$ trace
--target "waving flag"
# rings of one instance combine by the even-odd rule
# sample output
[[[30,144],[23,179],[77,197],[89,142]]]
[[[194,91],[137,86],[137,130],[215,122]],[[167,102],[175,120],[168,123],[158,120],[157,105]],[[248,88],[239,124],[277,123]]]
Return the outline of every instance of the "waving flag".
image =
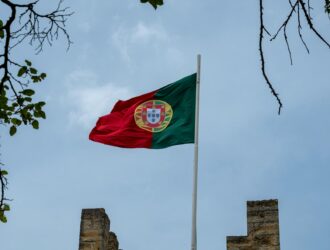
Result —
[[[118,101],[113,108],[110,114],[100,117],[89,136],[90,140],[113,146],[128,148],[147,148],[160,149],[175,145],[190,143],[194,143],[195,121],[196,85],[196,74],[193,74],[159,89],[133,98],[125,101]]]

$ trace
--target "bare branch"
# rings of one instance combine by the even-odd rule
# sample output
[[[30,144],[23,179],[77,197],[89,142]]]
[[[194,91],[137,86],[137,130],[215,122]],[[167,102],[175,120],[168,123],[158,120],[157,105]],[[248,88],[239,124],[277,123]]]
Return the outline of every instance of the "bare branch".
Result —
[[[261,61],[261,68],[263,76],[268,86],[271,91],[272,95],[276,98],[277,101],[279,106],[278,111],[279,116],[282,108],[282,106],[283,106],[278,94],[275,90],[270,81],[267,75],[265,68],[265,62],[263,48],[263,33],[265,29],[264,25],[263,16],[263,0],[259,0],[260,14],[260,24],[259,43],[259,49]]]
[[[310,28],[317,37],[330,48],[330,45],[323,37],[315,28],[312,21],[311,12],[312,8],[309,0],[307,0],[307,5],[305,0],[296,0],[293,2],[292,0],[288,0],[290,6],[290,10],[287,16],[269,41],[273,41],[277,38],[279,33],[283,31],[284,42],[285,41],[289,56],[291,65],[293,64],[293,59],[291,50],[288,38],[288,34],[287,29],[290,21],[295,13],[297,16],[297,29],[299,37],[305,48],[307,53],[311,53],[307,45],[307,44],[303,38],[302,32],[301,15],[301,9],[304,16]],[[265,65],[264,54],[262,44],[263,46],[263,32],[265,31],[268,33],[264,26],[263,21],[263,0],[260,0],[259,4],[260,6],[260,23],[259,44],[259,48],[261,60],[261,67],[262,73],[264,77],[269,88],[270,88],[272,93],[276,98],[279,104],[279,114],[281,109],[282,104],[269,79],[266,73],[265,69]]]
[[[16,62],[10,58],[10,51],[23,42],[28,39],[31,45],[35,45],[36,52],[39,53],[43,50],[44,43],[51,45],[54,40],[59,38],[60,33],[64,35],[68,44],[68,50],[72,42],[66,28],[66,24],[67,18],[73,14],[73,12],[68,12],[68,8],[63,8],[61,7],[63,0],[59,1],[56,9],[48,13],[42,14],[35,10],[35,7],[38,1],[34,1],[26,4],[18,4],[14,3],[10,0],[0,0],[3,4],[8,6],[10,10],[9,18],[3,26],[4,36],[3,52],[0,56],[3,59],[0,64],[0,69],[2,69],[0,80],[0,91],[4,89],[5,87],[12,90],[13,94],[18,97],[15,83],[22,87],[26,87],[28,83],[24,83],[14,76],[16,74],[12,72],[11,73],[12,67],[18,67],[14,70],[18,70],[24,66]],[[17,29],[13,32],[13,24],[17,18],[19,24]],[[26,74],[31,77],[33,76],[27,71]]]
[[[1,91],[4,87],[4,83],[7,81],[8,77],[8,73],[9,71],[8,66],[9,52],[10,42],[11,36],[10,38],[11,30],[11,26],[13,23],[16,17],[16,9],[14,5],[10,2],[7,0],[1,0],[1,1],[9,6],[11,10],[11,14],[8,20],[3,27],[4,32],[5,30],[5,35],[4,54],[4,59],[3,66],[4,72],[0,82],[0,89]]]
[[[292,55],[289,43],[288,41],[287,32],[286,30],[287,26],[284,26],[283,32],[285,41],[287,46],[288,51],[290,60],[290,64],[293,65]]]
[[[295,11],[295,9],[298,4],[298,0],[297,0],[294,5],[291,4],[292,7],[290,12],[289,14],[282,24],[278,29],[274,36],[271,39],[271,41],[275,40],[280,31],[286,27],[292,16],[292,15]]]
[[[61,0],[58,4],[57,8],[53,11],[47,14],[41,14],[36,11],[34,7],[37,2],[32,3],[24,5],[18,5],[16,6],[25,10],[20,14],[19,19],[20,24],[24,19],[25,21],[23,25],[17,30],[11,33],[12,38],[17,40],[11,47],[11,49],[15,47],[26,39],[30,37],[29,43],[32,45],[37,43],[36,48],[36,52],[39,53],[43,50],[44,42],[51,46],[54,40],[58,38],[61,32],[65,37],[68,44],[68,50],[72,43],[71,39],[66,29],[66,24],[67,18],[73,14],[73,12],[68,12],[69,8],[62,8],[61,5],[64,2]]]
[[[266,32],[268,36],[271,36],[271,34],[266,28],[265,26],[264,28],[265,33]]]
[[[298,25],[297,29],[298,27],[298,33],[301,40],[308,54],[309,53],[310,53],[309,49],[303,38],[303,37],[301,33],[302,28],[301,24],[300,15],[300,5],[298,5],[298,12],[297,17]]]
[[[310,4],[310,0],[308,0],[307,4],[308,6],[308,15],[311,20],[312,20],[311,14],[311,10],[313,9]]]
[[[311,7],[309,5],[307,10],[305,5],[306,5],[304,1],[302,0],[296,0],[299,2],[305,16],[307,22],[310,28],[319,39],[330,48],[330,45],[323,37],[314,27],[312,20],[308,12],[309,11]]]

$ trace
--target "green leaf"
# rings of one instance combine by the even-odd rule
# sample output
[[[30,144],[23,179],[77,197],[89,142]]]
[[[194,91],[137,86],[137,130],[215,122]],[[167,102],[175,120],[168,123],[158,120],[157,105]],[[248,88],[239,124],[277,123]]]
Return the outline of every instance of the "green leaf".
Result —
[[[330,0],[325,0],[325,12],[329,14],[330,14]]]
[[[11,126],[10,129],[9,134],[10,132],[10,136],[13,136],[17,131],[17,130],[16,126]]]
[[[11,120],[12,124],[17,125],[15,126],[20,126],[22,122],[22,121],[16,118],[12,118]]]
[[[37,76],[32,76],[31,78],[34,83],[36,83],[40,81],[39,77]]]
[[[28,67],[24,66],[23,67],[22,66],[18,72],[17,76],[20,77],[27,72],[27,68]]]
[[[39,76],[43,79],[45,79],[47,77],[46,73],[43,73]]]
[[[46,115],[44,111],[39,111],[40,116],[44,119],[46,119]]]
[[[158,6],[159,5],[163,5],[163,0],[141,0],[141,3],[145,3],[149,2],[156,10]]]
[[[39,129],[39,122],[36,120],[35,119],[32,123],[32,127],[35,129]]]
[[[26,64],[29,66],[31,66],[32,65],[31,61],[27,60],[25,60]]]
[[[42,108],[37,102],[35,105],[35,110],[38,112],[42,110]]]
[[[42,101],[40,102],[38,102],[37,105],[41,107],[43,107],[46,103]]]
[[[27,96],[31,96],[35,94],[35,91],[31,89],[26,89],[21,92],[22,94]]]
[[[47,103],[44,102],[39,102],[35,104],[35,109],[38,111],[42,111],[42,107]]]
[[[40,118],[41,116],[40,111],[34,111],[33,116],[36,118]]]
[[[18,106],[19,105],[23,105],[24,101],[24,97],[23,99],[20,95],[17,99]]]
[[[8,101],[8,98],[5,96],[0,96],[0,105],[2,106],[6,106]]]
[[[0,221],[4,223],[7,223],[7,219],[5,215],[0,215]]]
[[[0,28],[4,27],[3,26],[3,23],[1,19],[0,21]]]
[[[33,68],[30,68],[31,75],[32,74],[37,74],[37,69]]]
[[[1,174],[4,175],[8,175],[8,172],[5,170],[1,170]]]
[[[24,107],[28,110],[32,110],[35,106],[36,105],[32,103],[25,106],[27,107]]]

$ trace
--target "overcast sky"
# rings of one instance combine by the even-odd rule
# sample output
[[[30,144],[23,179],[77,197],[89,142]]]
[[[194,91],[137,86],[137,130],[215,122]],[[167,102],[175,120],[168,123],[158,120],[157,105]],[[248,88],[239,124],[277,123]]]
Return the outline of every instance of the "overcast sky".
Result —
[[[279,199],[281,250],[329,250],[330,215],[330,165],[330,111],[329,51],[305,25],[303,33],[311,51],[310,56],[306,53],[296,33],[296,24],[292,23],[289,29],[294,65],[290,66],[288,53],[281,34],[279,40],[265,46],[267,69],[284,105],[281,116],[277,115],[277,104],[262,78],[258,50],[258,34],[259,30],[258,1],[192,0],[165,0],[165,5],[155,12],[151,6],[140,4],[138,0],[115,1],[67,0],[63,3],[76,13],[69,19],[67,28],[74,43],[67,53],[65,40],[61,39],[51,47],[47,47],[42,54],[35,56],[32,48],[27,45],[18,48],[15,55],[19,60],[30,59],[39,70],[47,72],[48,78],[36,88],[37,99],[46,101],[47,120],[41,122],[39,131],[22,127],[14,137],[8,136],[8,128],[1,126],[1,158],[10,172],[8,197],[13,199],[7,224],[0,224],[0,250],[67,250],[78,249],[81,209],[102,207],[106,209],[111,221],[111,230],[117,234],[121,248],[125,250],[161,250],[190,249],[193,145],[183,145],[161,150],[124,149],[107,146],[89,141],[88,136],[98,117],[108,113],[117,99],[125,99],[157,89],[196,71],[196,54],[202,53],[200,133],[200,168],[198,198],[198,247],[204,250],[226,250],[226,235],[246,235],[246,200]],[[273,33],[289,10],[288,1],[265,1],[266,22]],[[312,1],[315,25],[330,41],[329,20],[323,10],[323,1]],[[40,0],[41,10],[53,10],[57,2]]]

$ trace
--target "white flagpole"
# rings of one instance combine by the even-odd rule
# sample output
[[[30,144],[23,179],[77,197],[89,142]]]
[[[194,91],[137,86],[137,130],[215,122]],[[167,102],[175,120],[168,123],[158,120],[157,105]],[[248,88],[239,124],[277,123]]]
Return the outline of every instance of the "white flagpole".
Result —
[[[198,145],[199,123],[199,108],[200,86],[200,77],[201,59],[201,55],[197,55],[197,69],[196,90],[196,94],[195,115],[195,130],[194,157],[194,164],[193,185],[193,192],[192,213],[192,233],[191,246],[191,250],[197,250],[197,228],[196,224],[197,216],[197,195],[198,173]]]

